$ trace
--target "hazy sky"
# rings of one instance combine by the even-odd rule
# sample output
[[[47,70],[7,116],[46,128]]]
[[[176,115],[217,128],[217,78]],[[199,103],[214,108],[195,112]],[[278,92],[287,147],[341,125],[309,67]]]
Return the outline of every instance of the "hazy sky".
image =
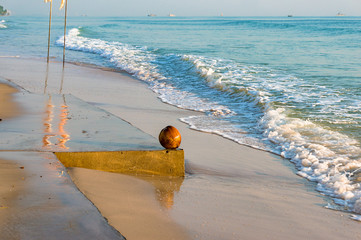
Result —
[[[69,15],[77,15],[86,14],[90,16],[144,16],[149,13],[153,13],[162,16],[172,13],[178,16],[216,16],[222,13],[226,16],[284,16],[290,14],[297,16],[335,16],[339,11],[349,16],[361,16],[361,0],[68,0],[69,11]],[[42,0],[0,0],[0,4],[12,11],[14,15],[48,15],[49,3],[45,4]],[[61,0],[53,0],[54,7],[53,10],[55,15],[62,14],[58,9]]]

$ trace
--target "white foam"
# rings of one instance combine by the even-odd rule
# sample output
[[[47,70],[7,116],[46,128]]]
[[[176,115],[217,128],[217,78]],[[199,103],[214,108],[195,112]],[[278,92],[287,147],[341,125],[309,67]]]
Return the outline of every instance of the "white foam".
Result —
[[[199,56],[188,55],[184,55],[182,60],[191,62],[195,67],[198,73],[206,79],[210,87],[218,88],[223,91],[227,91],[232,93],[236,92],[248,98],[249,101],[255,104],[262,104],[266,102],[267,98],[267,92],[258,91],[253,87],[246,86],[239,81],[239,79],[253,81],[254,79],[254,73],[258,71],[256,67],[252,68],[244,67],[239,66],[232,62],[221,59],[212,59]]]
[[[6,21],[5,20],[1,20],[0,23],[0,28],[7,28],[6,24],[5,26]]]
[[[161,100],[165,102],[182,108],[204,112],[216,112],[221,115],[230,114],[233,112],[226,107],[221,105],[198,97],[191,93],[177,89],[170,84],[165,82],[166,78],[159,71],[156,65],[151,62],[155,61],[156,56],[143,47],[137,47],[117,42],[110,42],[97,39],[91,39],[80,36],[80,30],[77,28],[73,28],[68,33],[65,44],[67,49],[93,53],[98,54],[107,59],[118,68],[126,71],[139,79],[150,83],[151,89],[158,94]],[[63,37],[62,36],[56,42],[57,45],[64,46]]]
[[[265,128],[265,136],[275,143],[281,146],[280,154],[295,163],[299,170],[298,174],[312,181],[316,181],[321,184],[317,188],[328,195],[342,199],[342,204],[347,203],[350,208],[357,212],[361,212],[361,204],[357,204],[361,196],[360,184],[352,180],[353,175],[352,171],[361,168],[361,161],[351,159],[355,156],[361,156],[361,151],[357,141],[347,136],[324,128],[309,121],[287,117],[284,113],[284,109],[268,110],[260,123]]]
[[[357,215],[353,214],[352,216],[351,214],[351,219],[358,221],[360,221],[361,223],[361,215]]]
[[[353,171],[361,168],[361,151],[359,142],[343,134],[325,128],[308,120],[288,117],[287,110],[280,107],[276,108],[272,106],[272,102],[292,101],[302,103],[312,98],[322,101],[321,105],[326,107],[332,112],[335,108],[342,117],[348,116],[338,108],[337,103],[345,100],[339,97],[339,93],[330,91],[331,98],[319,100],[319,88],[324,92],[328,91],[325,86],[311,86],[306,84],[300,79],[285,75],[283,76],[266,68],[240,66],[230,61],[187,55],[182,59],[192,62],[200,75],[206,79],[210,87],[233,93],[237,93],[246,97],[245,100],[263,107],[265,113],[258,125],[263,128],[264,136],[275,145],[274,151],[284,157],[294,162],[299,170],[298,175],[319,183],[317,189],[322,192],[335,198],[335,203],[346,205],[355,212],[361,213],[361,198],[360,184],[353,180]],[[335,119],[328,122],[346,123],[355,122],[353,114],[350,119]],[[353,110],[360,110],[360,101],[354,99]],[[301,91],[303,86],[308,90],[307,94]]]

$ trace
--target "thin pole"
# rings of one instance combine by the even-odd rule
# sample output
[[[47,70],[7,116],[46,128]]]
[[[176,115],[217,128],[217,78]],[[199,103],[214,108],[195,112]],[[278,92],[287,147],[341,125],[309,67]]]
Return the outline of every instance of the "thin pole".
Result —
[[[46,75],[44,87],[44,95],[46,92],[48,83],[49,73],[49,64],[47,64],[46,73]]]
[[[50,40],[51,26],[52,10],[52,0],[50,2],[50,6],[49,21],[49,26],[48,41],[48,46],[47,59],[47,63],[49,63],[49,59],[50,45]]]
[[[60,87],[59,94],[62,94],[63,89],[64,75],[64,68],[63,66],[61,78],[61,82]]]
[[[65,49],[66,35],[66,31],[67,15],[67,0],[65,0],[65,13],[64,28],[64,39],[63,54],[63,68],[65,64]]]

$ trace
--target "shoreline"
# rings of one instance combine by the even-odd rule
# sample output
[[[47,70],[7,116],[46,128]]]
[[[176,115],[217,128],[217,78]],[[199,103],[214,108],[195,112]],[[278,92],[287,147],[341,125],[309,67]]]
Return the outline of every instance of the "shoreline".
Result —
[[[170,103],[164,101],[151,89],[149,87],[147,83],[143,81],[138,79],[130,73],[124,70],[121,70],[109,67],[104,67],[93,64],[80,62],[68,62],[66,63],[71,64],[75,66],[85,67],[87,68],[98,69],[102,71],[106,71],[113,72],[126,75],[134,80],[146,85],[148,89],[154,93],[157,97],[159,101],[172,107],[174,107],[178,109],[190,112],[194,112],[195,115],[204,115],[205,113],[196,110],[188,109],[173,105]],[[181,119],[179,119],[180,122],[186,125],[191,129],[202,133],[211,134],[224,138],[226,140],[228,140],[240,145],[264,152],[269,153],[282,158],[282,156],[274,151],[260,148],[252,145],[248,145],[244,143],[240,143],[233,139],[214,132],[210,132],[192,127],[190,124],[185,121]]]
[[[299,239],[319,239],[323,238],[333,239],[346,238],[355,239],[360,236],[359,223],[348,218],[348,213],[325,209],[327,197],[321,196],[314,188],[315,183],[309,182],[295,174],[295,166],[288,161],[270,153],[244,146],[218,135],[192,130],[184,123],[180,122],[178,118],[194,115],[198,113],[181,109],[164,103],[143,83],[123,73],[105,71],[82,66],[73,66],[66,64],[64,82],[62,90],[64,94],[70,93],[129,122],[134,126],[157,138],[160,130],[167,125],[174,125],[181,131],[183,141],[181,146],[185,151],[186,166],[188,173],[178,191],[174,191],[172,207],[167,212],[174,221],[189,232],[192,239],[282,239],[286,238]],[[0,58],[0,63],[3,67],[0,77],[11,80],[31,92],[43,92],[43,87],[45,65],[43,61]],[[47,89],[50,93],[59,91],[59,81],[61,77],[60,63],[51,62],[51,71]],[[14,72],[15,67],[20,63],[24,64],[24,72]],[[89,94],[91,89],[97,89],[98,94]],[[87,180],[87,176],[78,174],[79,179]],[[96,203],[100,206],[107,203]],[[342,230],[338,229],[342,225]]]

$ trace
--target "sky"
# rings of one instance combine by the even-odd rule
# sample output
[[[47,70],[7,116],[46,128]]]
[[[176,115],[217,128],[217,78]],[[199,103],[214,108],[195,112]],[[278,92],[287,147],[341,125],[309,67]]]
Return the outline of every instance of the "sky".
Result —
[[[180,16],[219,16],[222,12],[224,16],[283,16],[291,14],[295,16],[335,16],[339,11],[348,16],[361,16],[361,0],[68,0],[68,14],[72,16],[78,16],[84,14],[91,16],[145,16],[150,13],[156,14],[159,16],[165,16],[171,13]],[[0,4],[11,11],[13,15],[30,16],[48,15],[49,5],[42,0],[0,0]],[[53,11],[54,15],[60,15],[63,13],[58,10],[61,0],[53,0]]]

